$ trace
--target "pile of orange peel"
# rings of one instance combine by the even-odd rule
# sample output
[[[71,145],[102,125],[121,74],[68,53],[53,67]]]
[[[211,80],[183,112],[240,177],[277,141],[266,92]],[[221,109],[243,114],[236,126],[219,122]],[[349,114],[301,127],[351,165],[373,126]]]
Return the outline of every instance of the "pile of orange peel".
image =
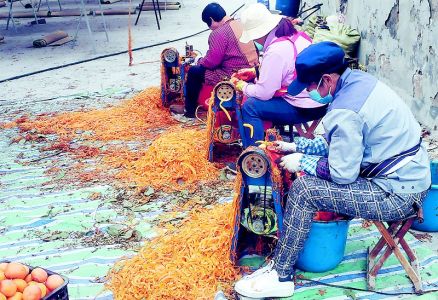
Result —
[[[33,119],[23,116],[8,124],[3,124],[3,128],[17,127],[26,141],[32,142],[39,141],[40,137],[55,134],[58,140],[41,150],[69,152],[79,159],[87,157],[102,156],[102,161],[107,167],[119,170],[116,178],[135,184],[142,188],[149,186],[162,191],[170,192],[184,189],[193,191],[199,184],[211,182],[218,179],[219,170],[205,158],[205,146],[207,142],[206,130],[182,128],[170,117],[169,111],[161,106],[159,88],[149,88],[132,98],[124,101],[119,105],[105,109],[38,116]],[[147,241],[138,254],[129,259],[118,262],[110,272],[107,287],[113,292],[116,299],[212,299],[217,290],[221,289],[228,293],[232,291],[232,283],[239,278],[239,269],[234,266],[230,258],[231,236],[235,225],[236,201],[231,204],[221,204],[209,209],[202,209],[192,212],[183,224],[177,227],[167,225],[160,236],[151,241]],[[144,150],[132,150],[122,145],[110,147],[112,141],[135,141],[144,146]],[[101,151],[88,145],[96,141],[107,146],[105,151]],[[84,141],[79,147],[70,147],[73,140]],[[84,173],[82,177],[90,179],[97,175],[93,173]],[[78,149],[82,150],[79,154],[73,152]],[[152,143],[147,146],[147,141],[152,139]]]
[[[181,128],[170,115],[168,109],[162,107],[159,88],[148,88],[131,99],[127,99],[118,105],[112,107],[87,111],[70,112],[54,115],[42,115],[32,119],[26,116],[21,117],[12,122],[2,125],[3,128],[17,127],[21,134],[14,142],[24,139],[30,142],[36,141],[47,135],[57,135],[57,140],[41,150],[66,152],[70,153],[77,159],[102,156],[106,166],[97,166],[101,173],[105,173],[104,169],[109,167],[119,169],[119,173],[115,177],[130,183],[135,183],[140,189],[148,186],[165,191],[181,190],[185,189],[193,191],[199,183],[216,179],[219,171],[210,163],[204,157],[205,150],[206,132],[201,130]],[[111,141],[134,141],[144,145],[145,150],[135,151],[121,145],[114,146]],[[106,145],[105,150],[89,145],[96,140]],[[83,180],[96,178],[92,176],[76,176]],[[71,141],[83,143],[72,148]],[[148,147],[145,143],[155,138],[157,139]]]
[[[176,299],[213,299],[216,292],[221,290],[230,297],[233,293],[233,284],[240,276],[240,269],[233,264],[231,258],[235,259],[235,254],[231,250],[232,233],[238,228],[238,220],[235,216],[239,214],[239,194],[242,177],[238,175],[235,180],[233,198],[232,203],[216,205],[212,208],[194,211],[179,228],[167,226],[165,232],[155,239],[146,242],[138,254],[131,258],[119,261],[108,274],[107,288],[113,292],[115,299],[155,299],[159,300]]]
[[[149,129],[164,128],[177,123],[171,117],[167,110],[161,106],[160,92],[159,88],[148,88],[130,99],[124,101],[119,105],[103,109],[99,109],[82,112],[68,112],[56,115],[43,115],[31,120],[25,116],[21,117],[14,121],[3,125],[5,128],[17,127],[23,132],[35,134],[57,134],[60,138],[67,139],[72,139],[80,135],[82,139],[103,141],[122,140],[140,140],[148,137]],[[83,130],[91,134],[83,134]]]
[[[129,259],[118,262],[109,274],[109,282],[107,286],[114,294],[115,299],[213,299],[215,294],[220,289],[230,294],[232,287],[232,283],[239,278],[239,271],[232,263],[230,259],[230,248],[232,228],[230,221],[232,210],[231,204],[222,204],[210,209],[192,213],[186,222],[179,228],[170,229],[164,234],[145,244],[138,254]]]
[[[160,189],[164,191],[172,191],[185,189],[192,190],[199,184],[217,179],[219,174],[218,169],[211,163],[207,161],[204,154],[206,134],[204,130],[177,128],[179,129],[172,129],[158,137],[147,149],[134,159],[128,159],[121,157],[111,157],[111,162],[120,165],[120,159],[128,162],[124,164],[123,171],[116,177],[135,183],[140,187],[152,186],[156,189]]]

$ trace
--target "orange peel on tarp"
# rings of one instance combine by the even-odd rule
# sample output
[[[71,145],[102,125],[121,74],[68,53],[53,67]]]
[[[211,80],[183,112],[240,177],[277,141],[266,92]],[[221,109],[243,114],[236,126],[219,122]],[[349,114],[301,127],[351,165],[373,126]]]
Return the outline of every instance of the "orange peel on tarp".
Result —
[[[155,87],[147,89],[130,99],[124,101],[119,105],[103,109],[79,112],[70,112],[57,115],[44,115],[31,119],[26,116],[19,117],[13,123],[3,124],[4,128],[15,126],[25,133],[22,137],[29,141],[36,140],[47,134],[57,134],[57,140],[41,150],[55,150],[72,153],[78,158],[88,158],[101,156],[106,164],[103,169],[109,166],[120,169],[116,178],[136,183],[139,188],[150,187],[166,191],[195,190],[199,183],[218,179],[219,172],[217,168],[204,157],[206,136],[205,132],[192,129],[180,128],[170,115],[169,111],[161,106],[160,89]],[[107,143],[115,140],[128,141],[145,142],[158,136],[151,146],[143,150],[133,150],[124,145]],[[102,142],[105,147],[99,147],[100,144],[86,143],[91,142]],[[71,140],[75,140],[78,145],[71,146]],[[85,180],[93,176],[84,176]]]
[[[57,134],[63,138],[73,138],[78,135],[77,131],[90,131],[93,133],[89,135],[82,134],[81,139],[106,141],[117,140],[138,140],[144,138],[147,134],[147,130],[153,128],[164,128],[177,123],[171,117],[167,109],[161,107],[160,88],[155,87],[148,88],[136,95],[132,98],[124,101],[120,104],[112,107],[82,112],[69,112],[56,115],[45,115],[32,119],[23,116],[12,122],[1,125],[5,128],[17,127],[23,132],[31,132],[35,134]]]
[[[139,188],[150,186],[165,191],[176,191],[186,189],[193,191],[198,183],[214,180],[218,178],[219,170],[205,158],[205,141],[206,135],[204,130],[177,128],[161,134],[142,154],[125,152],[126,155],[106,157],[105,162],[118,166],[122,166],[123,170],[115,177],[131,182],[135,182]]]
[[[109,282],[106,287],[113,292],[115,299],[152,299],[156,300],[163,299],[213,299],[217,289],[222,289],[227,293],[231,292],[233,282],[240,277],[238,268],[233,265],[230,259],[230,250],[233,216],[232,203],[218,205],[210,209],[193,212],[187,220],[178,228],[174,228],[162,235],[146,243],[137,255],[131,258],[118,262],[109,273]]]

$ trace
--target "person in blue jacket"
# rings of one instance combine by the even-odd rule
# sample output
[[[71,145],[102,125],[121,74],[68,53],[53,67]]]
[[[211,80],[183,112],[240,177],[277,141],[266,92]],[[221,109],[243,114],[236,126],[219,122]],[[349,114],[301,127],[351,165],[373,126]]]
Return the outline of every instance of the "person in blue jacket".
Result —
[[[344,51],[333,42],[322,42],[307,47],[296,59],[297,79],[289,85],[288,92],[293,96],[306,89],[313,100],[329,105],[327,113],[322,119],[325,135],[314,139],[297,138],[293,143],[278,142],[277,146],[278,150],[291,153],[283,157],[280,165],[291,172],[303,171],[307,174],[295,180],[289,192],[285,212],[282,231],[272,259],[268,265],[241,279],[235,285],[236,292],[244,296],[256,298],[275,297],[290,297],[294,291],[293,275],[295,262],[308,236],[314,214],[319,210],[372,220],[391,221],[403,219],[415,214],[425,198],[431,183],[430,165],[426,150],[421,141],[421,128],[408,107],[392,89],[371,75],[362,71],[349,69],[344,61]]]

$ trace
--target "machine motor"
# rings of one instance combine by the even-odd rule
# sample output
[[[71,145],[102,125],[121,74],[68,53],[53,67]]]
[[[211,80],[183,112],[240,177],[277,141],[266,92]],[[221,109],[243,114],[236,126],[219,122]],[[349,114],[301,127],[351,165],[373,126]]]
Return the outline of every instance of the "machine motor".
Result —
[[[176,48],[167,48],[162,51],[161,56],[161,97],[163,106],[168,107],[172,104],[179,102],[184,103],[184,98],[186,94],[185,85],[187,73],[190,67],[194,64],[196,55],[192,45],[186,45],[185,50],[185,55],[181,56]]]

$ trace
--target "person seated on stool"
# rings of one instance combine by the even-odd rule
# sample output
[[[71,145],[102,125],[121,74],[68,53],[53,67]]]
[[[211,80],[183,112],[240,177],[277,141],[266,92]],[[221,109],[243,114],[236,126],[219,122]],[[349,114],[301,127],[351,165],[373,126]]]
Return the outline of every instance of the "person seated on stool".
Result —
[[[289,87],[288,92],[294,96],[306,88],[311,98],[323,104],[329,104],[328,111],[322,120],[326,137],[311,139],[299,138],[295,143],[277,142],[278,150],[292,153],[283,157],[280,163],[282,167],[290,172],[303,171],[307,174],[295,180],[289,192],[284,215],[283,228],[272,259],[268,265],[241,279],[235,285],[236,292],[244,296],[256,298],[273,297],[290,297],[294,291],[293,275],[295,262],[308,236],[314,214],[319,210],[372,220],[385,221],[392,221],[404,219],[415,214],[425,198],[431,183],[430,164],[425,147],[421,143],[421,128],[408,107],[392,89],[368,73],[347,68],[339,68],[346,65],[344,61],[344,51],[333,42],[322,42],[310,46],[298,55],[296,63],[297,78]]]
[[[183,121],[187,121],[195,117],[196,109],[198,105],[198,98],[203,84],[214,86],[225,78],[230,78],[231,74],[240,69],[253,66],[258,63],[258,57],[256,49],[253,43],[244,43],[238,42],[242,32],[242,26],[240,22],[227,16],[225,11],[218,3],[210,3],[204,9],[202,13],[202,19],[212,31],[208,39],[209,48],[205,56],[199,59],[196,65],[190,68],[187,75],[186,88],[187,93],[184,108],[180,105],[171,105],[170,109],[175,114],[185,114],[177,119]]]
[[[321,118],[326,113],[326,105],[311,100],[305,90],[295,96],[287,95],[287,87],[295,77],[295,63],[296,55],[311,44],[311,39],[303,33],[297,31],[290,20],[279,15],[271,14],[264,4],[258,3],[249,6],[241,15],[241,20],[243,27],[243,31],[240,41],[244,42],[253,41],[262,46],[264,52],[259,76],[254,83],[247,83],[256,77],[255,71],[247,70],[242,70],[235,74],[231,79],[237,90],[241,90],[248,99],[244,103],[242,109],[243,122],[250,124],[252,128],[245,128],[245,135],[242,139],[244,148],[254,145],[256,141],[264,140],[264,130],[263,121],[271,121],[277,124],[287,125],[301,123]]]

